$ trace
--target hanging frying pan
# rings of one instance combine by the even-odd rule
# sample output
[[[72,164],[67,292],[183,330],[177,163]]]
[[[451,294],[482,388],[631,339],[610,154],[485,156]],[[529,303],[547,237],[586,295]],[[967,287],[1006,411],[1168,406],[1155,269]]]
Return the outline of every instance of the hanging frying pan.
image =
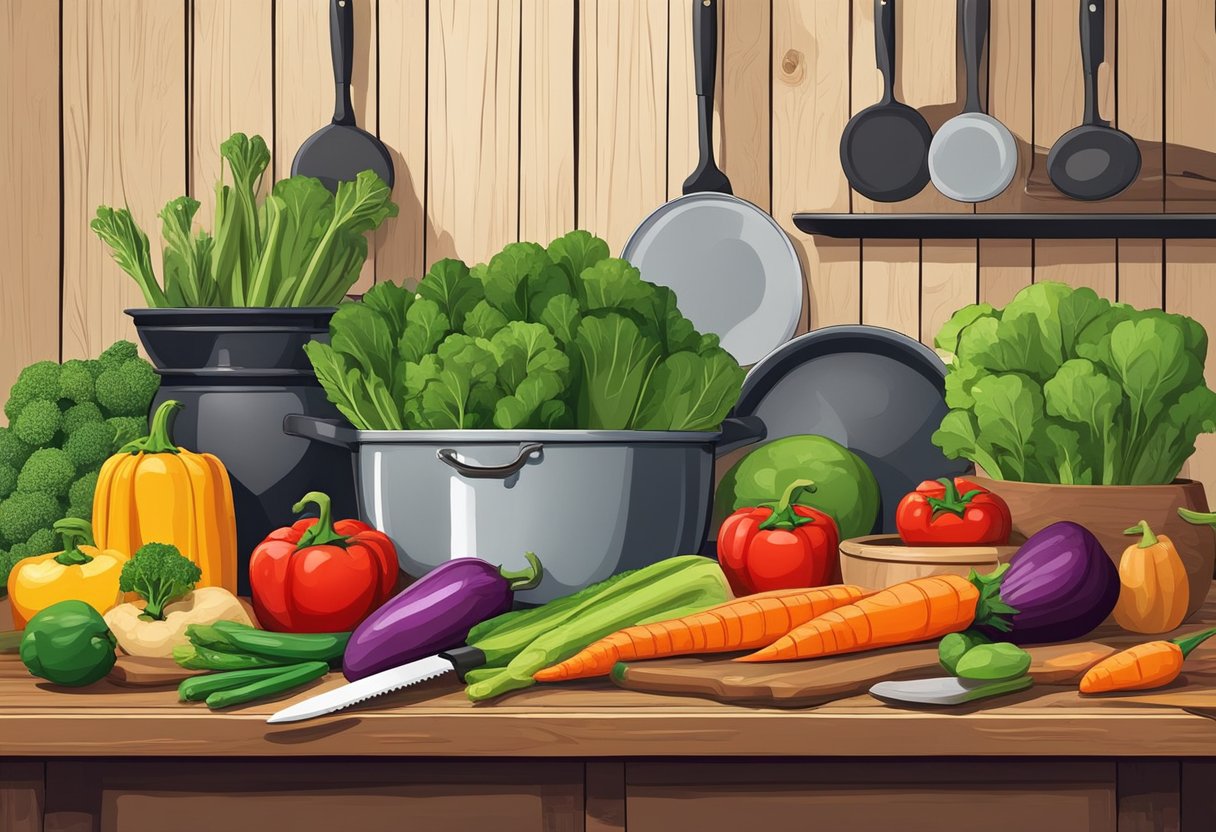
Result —
[[[718,334],[723,348],[744,365],[753,364],[793,336],[801,311],[804,284],[800,260],[789,238],[773,218],[752,203],[732,195],[729,179],[718,169],[713,155],[712,128],[717,50],[717,0],[692,0],[695,84],[697,93],[700,155],[697,168],[683,185],[683,195],[671,200],[646,217],[627,242],[621,255],[638,268],[644,280],[670,287],[676,293],[681,311],[700,331]]]
[[[1080,0],[1081,51],[1085,85],[1083,123],[1060,137],[1050,150],[1047,163],[1050,179],[1058,190],[1074,199],[1090,201],[1110,198],[1125,190],[1136,178],[1140,170],[1141,156],[1135,141],[1127,134],[1113,127],[1098,115],[1097,72],[1104,59],[1105,0]]]
[[[881,100],[853,116],[843,132],[840,147],[841,162],[847,178],[854,189],[872,201],[895,202],[910,198],[920,192],[930,180],[927,156],[933,133],[923,117],[914,109],[895,99],[896,63],[895,0],[875,0],[875,37],[877,65],[883,76],[884,90]]]
[[[966,98],[962,112],[945,123],[934,136],[930,148],[928,162],[931,178],[937,189],[950,199],[971,203],[992,199],[1005,190],[1013,179],[1017,168],[1017,148],[1013,135],[1001,122],[986,113],[980,105],[979,84],[979,68],[988,33],[990,0],[959,0],[959,16],[961,24],[967,83]]]

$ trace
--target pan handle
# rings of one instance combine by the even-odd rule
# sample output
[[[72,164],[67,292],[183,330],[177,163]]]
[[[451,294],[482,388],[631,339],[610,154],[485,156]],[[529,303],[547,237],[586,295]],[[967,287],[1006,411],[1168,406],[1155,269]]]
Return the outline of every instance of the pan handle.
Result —
[[[699,158],[696,170],[683,185],[683,194],[711,191],[732,194],[729,180],[718,170],[713,149],[713,118],[718,57],[718,0],[691,0],[695,90],[697,98]]]
[[[894,72],[896,55],[895,6],[896,0],[874,0],[875,38],[877,66],[883,76],[884,88],[883,97],[880,104],[890,104],[894,99]]]
[[[761,418],[757,416],[733,416],[724,420],[721,426],[721,435],[715,448],[715,457],[720,457],[729,452],[760,441],[767,437],[767,427]]]
[[[990,0],[959,0],[966,75],[966,97],[963,113],[983,113],[980,100],[979,82],[980,64],[989,30]]]
[[[442,448],[436,451],[437,458],[464,477],[474,479],[505,479],[519,472],[534,455],[543,451],[543,443],[534,442],[521,445],[514,461],[499,466],[489,466],[461,461],[453,448]]]
[[[290,414],[284,417],[283,430],[286,434],[341,447],[351,450],[355,449],[358,444],[356,432],[335,421],[306,416],[301,414]]]
[[[1105,30],[1105,0],[1080,0],[1080,27],[1081,49],[1084,79],[1084,110],[1083,125],[1109,127],[1110,123],[1099,116],[1098,109],[1098,71],[1104,60]]]
[[[335,84],[335,107],[332,123],[336,125],[345,125],[352,126],[356,124],[351,96],[350,86],[353,72],[354,38],[354,0],[330,0],[330,27],[331,51]]]

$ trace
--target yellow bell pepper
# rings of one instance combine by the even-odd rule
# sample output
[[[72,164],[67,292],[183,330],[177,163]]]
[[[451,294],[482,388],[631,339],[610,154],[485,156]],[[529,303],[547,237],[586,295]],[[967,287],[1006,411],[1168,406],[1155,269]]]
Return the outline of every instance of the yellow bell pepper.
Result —
[[[215,455],[192,452],[173,444],[170,429],[173,414],[183,406],[175,400],[162,402],[153,416],[148,436],[129,443],[102,465],[94,497],[93,518],[97,539],[107,546],[134,553],[147,542],[171,544],[200,567],[202,574],[198,586],[219,586],[235,594],[237,581],[235,519],[231,486],[225,467]]]
[[[121,570],[130,555],[111,549],[99,550],[94,541],[90,524],[83,519],[65,519],[56,522],[53,527],[62,537],[65,547],[63,552],[46,554],[23,559],[11,570],[7,584],[15,629],[22,629],[37,612],[63,600],[80,600],[103,614],[122,601],[123,595],[119,589]]]

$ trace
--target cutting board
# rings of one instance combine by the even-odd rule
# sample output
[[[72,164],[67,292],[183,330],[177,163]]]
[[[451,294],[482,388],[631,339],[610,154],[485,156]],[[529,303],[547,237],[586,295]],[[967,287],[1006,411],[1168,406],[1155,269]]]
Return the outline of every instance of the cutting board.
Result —
[[[807,707],[862,694],[878,681],[926,678],[943,675],[935,645],[886,649],[854,655],[806,661],[764,664],[731,662],[728,656],[675,658],[617,665],[611,677],[618,686],[635,691],[700,696],[734,704],[786,708]],[[1032,659],[1030,674],[1039,684],[1075,685],[1088,668],[1118,651],[1114,648],[1093,642],[1041,646],[1029,649]]]
[[[207,672],[183,669],[171,659],[148,658],[123,655],[118,657],[114,666],[108,674],[109,680],[117,685],[131,687],[148,687],[175,686],[183,680]]]

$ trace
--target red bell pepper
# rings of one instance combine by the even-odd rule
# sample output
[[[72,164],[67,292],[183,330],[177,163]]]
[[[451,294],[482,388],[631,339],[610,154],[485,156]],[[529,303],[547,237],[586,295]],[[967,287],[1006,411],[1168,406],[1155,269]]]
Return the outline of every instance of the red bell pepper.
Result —
[[[1001,497],[964,478],[942,478],[935,481],[925,481],[901,500],[896,512],[896,527],[901,539],[908,545],[951,546],[982,545],[1004,545],[1008,543],[1012,529],[1011,510]]]
[[[835,521],[821,510],[793,503],[799,492],[816,490],[811,480],[796,480],[777,503],[741,508],[726,518],[720,528],[717,541],[719,562],[734,592],[738,596],[773,590],[823,586],[836,581],[839,573],[839,534]]]
[[[254,610],[261,626],[272,631],[306,633],[350,631],[394,594],[398,568],[395,546],[385,534],[358,520],[347,519],[331,522],[331,498],[320,492],[310,492],[292,507],[298,514],[311,502],[319,508],[319,518],[303,518],[290,526],[277,529],[253,550],[250,561],[250,580]]]

